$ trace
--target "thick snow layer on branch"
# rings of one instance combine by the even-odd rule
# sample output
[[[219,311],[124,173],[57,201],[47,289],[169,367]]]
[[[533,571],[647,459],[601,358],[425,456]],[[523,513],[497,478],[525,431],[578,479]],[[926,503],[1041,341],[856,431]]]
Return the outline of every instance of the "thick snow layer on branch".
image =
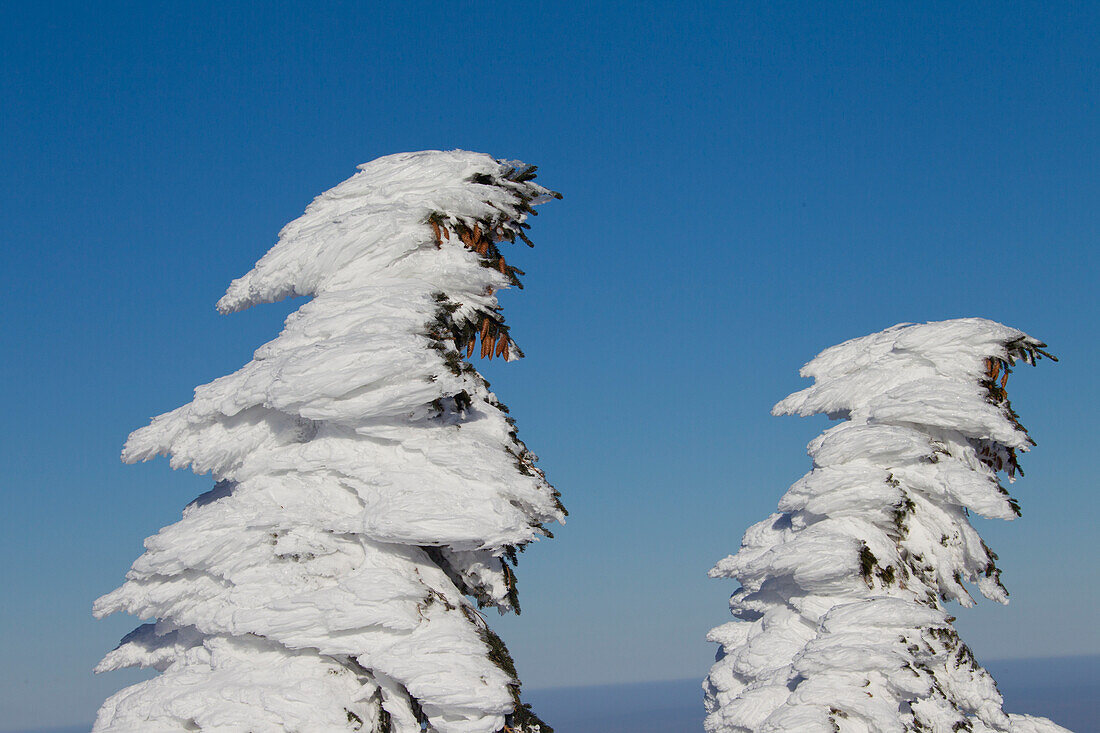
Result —
[[[442,258],[426,269],[404,259],[426,251],[433,235],[425,223],[430,214],[443,213],[466,223],[502,218],[520,223],[527,217],[514,188],[501,186],[491,182],[474,182],[479,175],[501,179],[509,168],[523,168],[521,163],[497,161],[485,155],[460,151],[425,151],[384,157],[359,166],[360,173],[317,197],[300,217],[283,228],[276,244],[247,275],[235,280],[217,306],[225,314],[295,295],[311,296],[374,282],[376,278],[399,279],[405,276],[435,280],[450,287],[456,284],[451,278],[458,277],[458,286],[484,282],[485,275]],[[528,181],[525,192],[532,203],[540,203],[552,192]],[[503,286],[508,282],[502,278],[497,281]]]
[[[970,524],[968,512],[1010,520],[1019,514],[1016,505],[998,481],[998,470],[1015,471],[1016,454],[1032,444],[1008,404],[1003,379],[1018,358],[1033,364],[1044,345],[1013,329],[977,318],[916,325],[904,324],[826,350],[801,370],[816,383],[777,404],[774,414],[825,414],[845,420],[808,444],[814,469],[790,487],[774,515],[747,530],[738,553],[717,563],[710,575],[736,579],[742,585],[729,602],[737,620],[714,629],[707,638],[722,646],[705,685],[708,732],[779,731],[1055,731],[1062,729],[1043,719],[1005,715],[997,688],[953,630],[944,602],[973,605],[967,581],[992,600],[1008,602],[993,555]]]
[[[156,667],[162,676],[118,693],[101,709],[96,730],[365,730],[421,731],[422,722],[438,733],[497,733],[516,709],[516,684],[510,664],[470,599],[504,610],[517,609],[509,556],[546,533],[542,525],[563,520],[564,511],[486,381],[464,360],[479,335],[490,356],[519,357],[501,316],[495,293],[517,281],[496,247],[520,235],[531,206],[550,197],[524,166],[454,150],[396,155],[365,164],[355,176],[318,197],[248,274],[234,281],[217,307],[227,313],[294,295],[312,297],[287,319],[284,330],[240,370],[196,389],[193,402],[160,416],[130,436],[122,455],[128,463],[168,454],[172,465],[214,475],[218,486],[188,506],[180,520],[149,539],[122,586],[95,602],[96,616],[122,611],[157,622],[140,628],[104,659],[99,671],[134,665]]]

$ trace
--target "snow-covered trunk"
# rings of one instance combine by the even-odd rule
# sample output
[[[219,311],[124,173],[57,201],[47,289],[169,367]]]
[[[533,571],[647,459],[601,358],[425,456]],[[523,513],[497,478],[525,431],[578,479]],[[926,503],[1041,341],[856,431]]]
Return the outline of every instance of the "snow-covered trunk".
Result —
[[[521,356],[500,313],[496,292],[520,282],[498,247],[525,236],[531,207],[557,195],[534,183],[534,168],[473,153],[432,151],[391,156],[361,166],[358,174],[318,197],[248,274],[233,282],[217,308],[227,313],[298,294],[311,298],[287,319],[284,330],[239,371],[195,389],[195,399],[130,435],[122,456],[129,463],[168,454],[172,465],[214,475],[216,487],[187,506],[181,520],[149,538],[122,586],[95,602],[96,616],[122,611],[148,619],[100,663],[97,672],[135,665],[156,667],[160,676],[118,692],[99,710],[96,731],[205,730],[367,731],[465,733],[550,730],[520,703],[518,679],[504,645],[486,624],[477,608],[519,611],[513,567],[517,551],[548,532],[543,524],[563,521],[565,511],[484,378],[467,361],[473,351],[510,360]]]
[[[1019,515],[1018,505],[998,481],[999,470],[1014,480],[1017,454],[1033,444],[1009,405],[1004,389],[1009,369],[1019,359],[1031,364],[1044,353],[1043,344],[1014,329],[980,318],[900,326],[827,349],[800,371],[816,383],[778,403],[773,414],[825,414],[844,421],[809,443],[814,468],[786,491],[775,514],[747,530],[738,553],[719,562],[710,575],[741,582],[729,605],[738,620],[713,629],[708,638],[722,646],[705,685],[708,733],[743,731],[869,732],[914,731],[1062,731],[1044,719],[1004,714],[997,686],[952,628],[944,603],[953,600],[970,607],[974,602],[964,583],[972,583],[987,598],[1007,603],[995,557],[969,522],[969,512],[1010,520]]]

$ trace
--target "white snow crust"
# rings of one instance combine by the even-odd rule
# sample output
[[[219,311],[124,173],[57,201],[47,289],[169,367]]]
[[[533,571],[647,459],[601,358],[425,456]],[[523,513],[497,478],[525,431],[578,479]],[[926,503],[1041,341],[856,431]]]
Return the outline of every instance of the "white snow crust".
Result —
[[[968,512],[1001,519],[1015,519],[1018,509],[998,480],[997,468],[1014,477],[1016,453],[1033,445],[1011,411],[999,379],[1018,358],[1032,363],[1043,345],[1019,331],[988,320],[970,318],[918,325],[904,324],[827,349],[800,371],[816,383],[778,403],[775,415],[824,413],[844,421],[808,444],[814,468],[788,489],[775,514],[746,531],[739,552],[717,563],[710,576],[736,579],[742,585],[729,602],[736,620],[713,629],[707,637],[721,647],[704,686],[708,733],[783,731],[863,733],[904,731],[1047,732],[1065,730],[1045,719],[1004,714],[997,686],[954,632],[944,604],[952,599],[967,607],[975,603],[964,583],[970,583],[989,599],[1008,602],[993,555],[969,522]]]
[[[546,533],[543,524],[563,521],[564,510],[487,383],[465,360],[464,342],[491,326],[507,360],[521,356],[499,314],[496,292],[515,283],[494,245],[521,232],[531,207],[552,194],[528,179],[524,166],[475,153],[430,151],[382,157],[318,198],[280,233],[278,242],[217,304],[225,314],[298,294],[311,298],[287,319],[284,330],[239,371],[197,388],[193,402],[160,416],[130,436],[122,454],[127,463],[168,455],[172,466],[212,474],[218,485],[187,507],[181,520],[147,539],[124,584],[94,603],[96,617],[120,611],[155,621],[138,628],[100,663],[97,672],[135,665],[153,667],[163,674],[115,694],[99,711],[95,731],[371,731],[461,733],[497,733],[515,711],[517,682],[491,647],[495,639],[471,600],[503,610],[517,610],[509,556]],[[469,246],[470,231],[493,244],[488,253]]]

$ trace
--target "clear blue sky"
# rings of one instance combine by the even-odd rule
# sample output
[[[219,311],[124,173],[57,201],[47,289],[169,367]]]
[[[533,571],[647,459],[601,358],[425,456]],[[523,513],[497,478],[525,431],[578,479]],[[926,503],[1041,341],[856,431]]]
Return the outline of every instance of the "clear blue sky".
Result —
[[[1018,410],[1039,443],[1014,490],[1025,511],[1019,522],[979,524],[1001,559],[1013,602],[959,612],[962,635],[983,659],[1100,652],[1095,624],[1097,279],[1100,202],[1100,5],[872,3],[828,10],[800,3],[493,3],[198,3],[4,3],[0,11],[2,179],[0,382],[3,511],[0,515],[0,727],[89,721],[101,698],[134,678],[121,672],[93,679],[88,671],[135,620],[93,621],[90,602],[119,583],[145,537],[169,522],[211,481],[156,464],[123,467],[117,456],[128,431],[189,400],[192,388],[237,368],[278,331],[287,305],[222,318],[212,307],[231,279],[245,272],[314,196],[352,174],[356,164],[400,150],[461,147],[540,164],[543,182],[565,194],[534,222],[535,250],[516,252],[528,289],[504,295],[507,316],[529,359],[487,371],[572,513],[567,527],[523,556],[519,571],[523,616],[498,622],[529,687],[703,677],[713,656],[704,632],[727,619],[726,599],[735,587],[705,577],[710,564],[737,548],[743,529],[772,511],[783,490],[809,468],[803,447],[826,423],[768,416],[770,405],[802,385],[797,368],[825,346],[902,322],[974,315],[1000,320],[1048,341],[1063,362],[1020,370],[1009,385]]]

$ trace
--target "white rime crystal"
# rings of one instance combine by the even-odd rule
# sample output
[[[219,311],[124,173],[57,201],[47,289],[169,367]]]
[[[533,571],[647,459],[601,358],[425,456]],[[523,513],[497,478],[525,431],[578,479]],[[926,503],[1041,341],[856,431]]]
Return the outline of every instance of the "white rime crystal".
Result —
[[[721,646],[704,686],[708,733],[799,731],[803,733],[983,732],[1047,733],[1066,730],[1043,718],[1005,714],[996,684],[955,633],[944,605],[952,599],[967,607],[975,603],[964,583],[970,583],[989,599],[1008,602],[993,555],[969,522],[968,512],[1010,520],[1018,515],[1018,507],[998,481],[998,470],[1014,478],[1017,454],[1033,444],[1008,404],[1003,379],[1017,359],[1034,364],[1044,345],[1021,332],[985,319],[963,319],[919,325],[904,324],[825,350],[800,371],[816,383],[776,404],[773,415],[823,413],[843,421],[808,444],[814,468],[787,490],[775,514],[747,530],[738,553],[717,563],[710,576],[736,579],[742,585],[729,601],[735,620],[712,630],[707,638]]]
[[[311,298],[287,319],[284,330],[239,371],[196,389],[194,400],[130,435],[122,455],[127,463],[168,455],[172,465],[214,475],[218,485],[186,507],[181,520],[147,539],[123,586],[95,601],[96,617],[122,611],[154,622],[140,626],[99,664],[97,672],[138,665],[158,669],[160,676],[121,691],[106,701],[96,718],[95,731],[370,731],[460,733],[539,732],[538,720],[522,706],[508,653],[473,604],[518,611],[513,570],[517,550],[548,532],[542,524],[563,521],[564,510],[487,383],[465,359],[479,338],[491,357],[519,358],[499,311],[496,292],[519,282],[496,246],[522,238],[531,206],[556,195],[533,182],[533,168],[475,153],[432,151],[391,156],[363,165],[357,174],[317,198],[248,274],[234,281],[217,307],[227,313],[292,296]]]

